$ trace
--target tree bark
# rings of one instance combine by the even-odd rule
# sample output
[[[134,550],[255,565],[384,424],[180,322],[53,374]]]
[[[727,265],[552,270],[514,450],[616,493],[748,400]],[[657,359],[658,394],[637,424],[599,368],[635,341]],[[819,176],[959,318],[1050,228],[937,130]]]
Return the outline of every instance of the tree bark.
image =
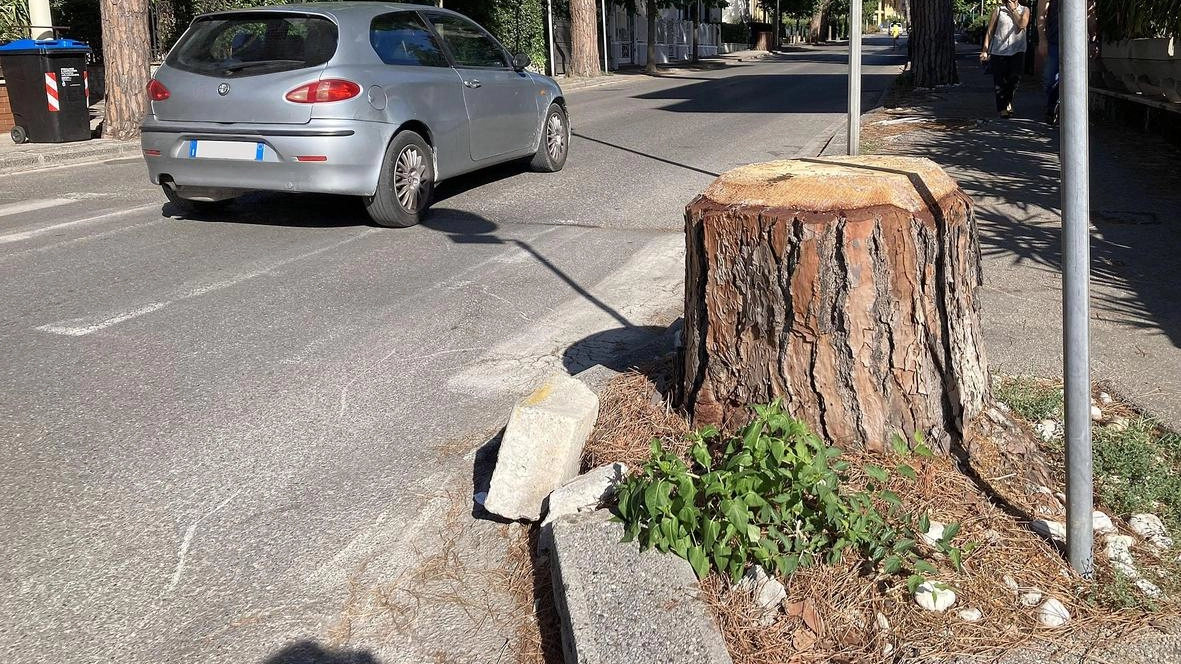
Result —
[[[148,0],[101,0],[102,29],[106,83],[106,98],[103,131],[103,137],[125,140],[139,136],[140,126],[147,109],[146,87],[149,81],[150,51]]]
[[[656,57],[657,52],[656,41],[657,5],[655,0],[646,0],[646,8],[647,40],[645,72],[648,74],[657,74],[657,69]]]
[[[596,7],[596,0],[570,0],[572,42],[571,57],[568,74],[574,76],[596,76],[602,73],[599,57],[597,12]]]
[[[912,46],[911,61],[915,87],[927,88],[959,83],[955,59],[954,22],[951,0],[915,0],[912,6],[912,37],[908,40]]]
[[[818,0],[815,7],[809,26],[808,42],[812,44],[818,44],[825,41],[825,32],[828,22],[828,10],[832,0]]]
[[[733,431],[749,421],[749,405],[780,400],[793,416],[807,423],[825,442],[846,449],[885,451],[896,434],[910,443],[920,433],[932,449],[959,457],[962,467],[999,498],[1030,514],[1061,514],[1061,506],[1053,499],[1051,477],[1032,432],[1012,420],[994,401],[980,324],[981,259],[972,202],[938,166],[925,159],[867,156],[773,162],[743,167],[725,173],[687,207],[684,348],[679,377],[679,395],[695,426],[715,425]]]
[[[692,38],[691,61],[696,62],[699,58],[699,24],[698,9],[696,5],[691,8],[692,14],[692,20],[691,24],[692,28]]]

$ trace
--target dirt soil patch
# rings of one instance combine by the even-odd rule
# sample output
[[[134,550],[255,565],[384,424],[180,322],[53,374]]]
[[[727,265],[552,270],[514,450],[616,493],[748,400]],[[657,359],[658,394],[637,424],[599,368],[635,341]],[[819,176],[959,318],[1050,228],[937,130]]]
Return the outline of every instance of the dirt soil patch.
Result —
[[[954,459],[937,457],[925,460],[908,459],[917,469],[917,480],[893,476],[888,487],[911,513],[927,512],[933,520],[961,525],[954,541],[965,550],[961,572],[931,549],[940,571],[927,579],[944,583],[958,595],[954,606],[942,614],[917,607],[900,578],[888,576],[849,556],[840,564],[801,568],[783,581],[788,595],[767,625],[749,593],[733,589],[729,580],[712,573],[702,581],[705,594],[736,664],[826,662],[946,661],[963,656],[998,656],[1023,646],[1050,645],[1073,652],[1124,638],[1155,620],[1181,616],[1181,586],[1172,552],[1157,552],[1137,538],[1132,551],[1141,575],[1161,588],[1161,597],[1149,598],[1105,558],[1103,538],[1096,536],[1096,579],[1087,581],[1071,572],[1059,545],[1032,532],[1026,517],[1006,511],[957,468]],[[661,438],[668,447],[684,446],[689,424],[670,406],[658,386],[667,384],[672,364],[666,363],[618,376],[602,394],[600,422],[585,450],[585,467],[623,460],[635,469],[648,459],[651,438]],[[1059,599],[1072,614],[1067,625],[1050,629],[1040,623],[1037,606],[1048,597]],[[867,463],[883,465],[891,461],[879,455],[843,453],[855,470]],[[1061,447],[1049,442],[1045,447],[1053,466],[1062,466]],[[848,482],[850,490],[864,487],[867,480],[852,469]],[[1109,405],[1111,418],[1136,412],[1126,404]],[[1122,534],[1133,535],[1116,511],[1106,510]],[[981,618],[971,621],[958,613],[969,608],[978,610]]]

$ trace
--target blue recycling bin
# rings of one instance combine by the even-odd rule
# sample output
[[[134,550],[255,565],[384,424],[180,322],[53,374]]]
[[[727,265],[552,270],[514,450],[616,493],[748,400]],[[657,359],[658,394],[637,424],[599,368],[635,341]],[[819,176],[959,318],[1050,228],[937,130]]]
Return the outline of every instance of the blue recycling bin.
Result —
[[[51,143],[86,140],[91,139],[87,63],[91,50],[85,43],[67,39],[36,40],[22,39],[0,46],[0,67],[3,71],[16,126],[9,132],[13,141],[19,144],[29,141]]]

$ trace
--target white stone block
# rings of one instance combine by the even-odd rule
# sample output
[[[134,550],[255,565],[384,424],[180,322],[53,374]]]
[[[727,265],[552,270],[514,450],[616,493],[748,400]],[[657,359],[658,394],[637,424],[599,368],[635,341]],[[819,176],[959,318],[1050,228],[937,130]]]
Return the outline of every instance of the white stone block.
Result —
[[[543,503],[550,493],[578,474],[582,450],[597,418],[599,404],[597,396],[582,382],[563,374],[555,374],[543,385],[515,406],[503,436],[484,508],[490,512],[509,519],[523,519],[533,521],[540,519]]]
[[[552,492],[548,498],[546,515],[542,525],[544,527],[560,516],[585,511],[593,511],[614,494],[616,487],[627,476],[628,468],[624,463],[612,463],[594,469],[571,480]]]

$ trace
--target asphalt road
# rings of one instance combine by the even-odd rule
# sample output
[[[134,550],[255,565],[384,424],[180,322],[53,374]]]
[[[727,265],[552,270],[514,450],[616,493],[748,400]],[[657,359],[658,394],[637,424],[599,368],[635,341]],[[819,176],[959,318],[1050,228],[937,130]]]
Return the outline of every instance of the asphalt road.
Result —
[[[445,607],[382,623],[391,588],[449,529],[466,532],[494,568],[503,556],[505,528],[469,517],[474,451],[501,427],[512,403],[552,370],[576,371],[611,358],[678,317],[682,296],[682,210],[716,174],[737,165],[815,151],[846,106],[843,56],[835,48],[659,78],[620,74],[611,83],[568,94],[575,136],[566,170],[543,176],[508,167],[445,184],[430,222],[404,231],[370,227],[358,202],[337,197],[251,195],[215,218],[175,219],[136,159],[5,177],[0,184],[0,499],[0,662],[295,662],[279,649],[296,640],[364,650],[383,662],[421,662],[447,652],[446,661],[495,661],[515,626]],[[869,48],[865,100],[875,100],[901,63]],[[485,575],[463,585],[482,586],[487,606],[512,608],[511,598]]]

